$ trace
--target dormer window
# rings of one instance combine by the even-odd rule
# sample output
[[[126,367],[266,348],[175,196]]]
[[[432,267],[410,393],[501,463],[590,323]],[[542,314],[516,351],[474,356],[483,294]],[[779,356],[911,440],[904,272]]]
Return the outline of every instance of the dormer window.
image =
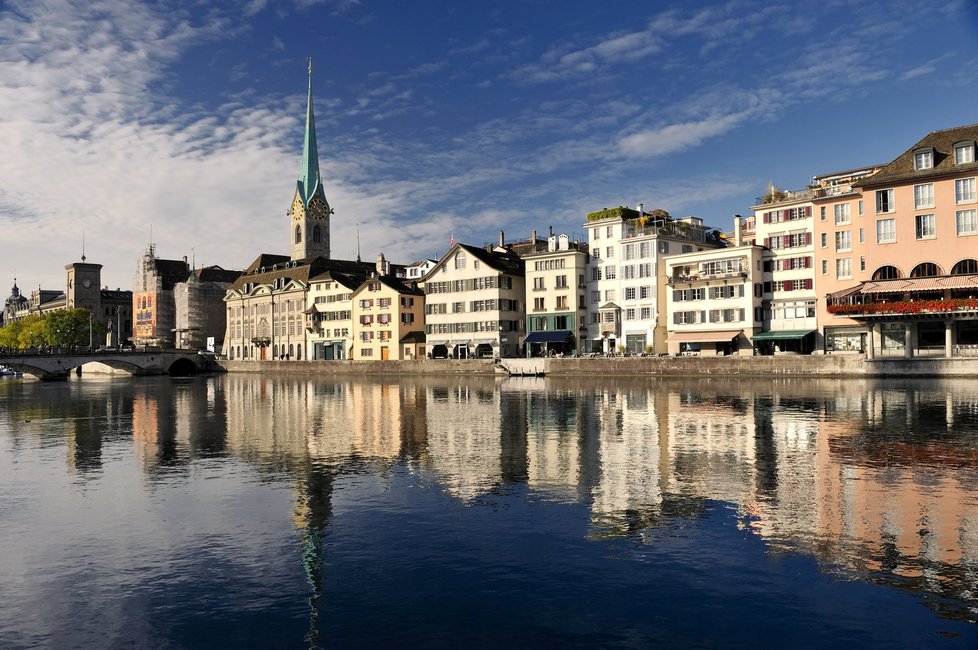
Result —
[[[931,146],[914,151],[914,169],[918,171],[934,168],[934,150]]]
[[[972,163],[975,161],[975,141],[962,141],[954,144],[955,163],[956,165]]]

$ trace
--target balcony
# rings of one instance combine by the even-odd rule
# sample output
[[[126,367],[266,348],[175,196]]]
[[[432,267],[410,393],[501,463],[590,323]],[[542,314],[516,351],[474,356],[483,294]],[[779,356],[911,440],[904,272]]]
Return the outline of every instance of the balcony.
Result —
[[[733,269],[714,272],[699,271],[695,273],[675,273],[667,279],[669,285],[688,283],[693,283],[703,281],[725,279],[746,279],[748,276],[748,272],[745,266],[740,266]]]
[[[768,192],[764,196],[756,197],[754,206],[772,205],[780,203],[796,201],[811,200],[817,196],[817,189],[812,188],[808,188],[801,190],[780,190],[772,187],[772,191]]]

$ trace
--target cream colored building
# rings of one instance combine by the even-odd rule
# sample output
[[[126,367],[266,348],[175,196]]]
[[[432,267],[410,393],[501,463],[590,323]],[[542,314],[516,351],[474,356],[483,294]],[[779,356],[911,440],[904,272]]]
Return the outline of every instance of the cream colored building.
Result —
[[[423,332],[425,294],[412,283],[407,283],[387,273],[369,278],[352,292],[353,338],[353,360],[409,360],[419,358],[419,348],[416,342],[401,344],[402,340],[410,334]],[[423,341],[420,348],[420,359],[424,356]],[[383,256],[377,266],[383,264]],[[411,336],[412,342],[419,337]]]
[[[307,343],[309,351],[309,358],[313,360],[340,360],[349,358],[349,353],[353,346],[353,293],[362,283],[366,276],[361,274],[355,275],[330,271],[312,279],[307,297],[306,320]]]
[[[428,354],[433,358],[504,357],[518,357],[525,334],[525,277],[523,260],[510,250],[496,247],[491,250],[455,243],[424,279],[425,304],[425,328]]]
[[[527,295],[525,300],[527,313],[527,336],[524,342],[527,356],[540,356],[550,353],[577,354],[581,340],[587,340],[587,322],[586,281],[589,257],[586,244],[571,241],[566,234],[548,236],[547,250],[524,255]]]
[[[675,255],[664,260],[664,283],[668,289],[665,293],[669,353],[705,356],[735,354],[753,354],[752,338],[762,329],[762,298],[763,250],[761,246],[748,244],[735,247]]]

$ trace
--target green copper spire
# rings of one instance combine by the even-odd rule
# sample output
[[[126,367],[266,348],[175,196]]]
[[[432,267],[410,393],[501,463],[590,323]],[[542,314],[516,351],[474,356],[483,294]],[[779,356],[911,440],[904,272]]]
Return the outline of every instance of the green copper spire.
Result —
[[[308,88],[307,113],[302,161],[297,183],[299,194],[307,207],[321,181],[319,167],[313,109],[313,101],[311,84],[312,64],[310,56],[308,63],[309,84]]]

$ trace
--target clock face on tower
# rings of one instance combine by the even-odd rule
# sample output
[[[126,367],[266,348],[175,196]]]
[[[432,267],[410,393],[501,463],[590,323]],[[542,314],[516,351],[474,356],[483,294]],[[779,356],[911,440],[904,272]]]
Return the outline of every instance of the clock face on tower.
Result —
[[[87,289],[90,288],[92,283],[90,279],[86,279],[82,281],[82,283],[83,287]]]

